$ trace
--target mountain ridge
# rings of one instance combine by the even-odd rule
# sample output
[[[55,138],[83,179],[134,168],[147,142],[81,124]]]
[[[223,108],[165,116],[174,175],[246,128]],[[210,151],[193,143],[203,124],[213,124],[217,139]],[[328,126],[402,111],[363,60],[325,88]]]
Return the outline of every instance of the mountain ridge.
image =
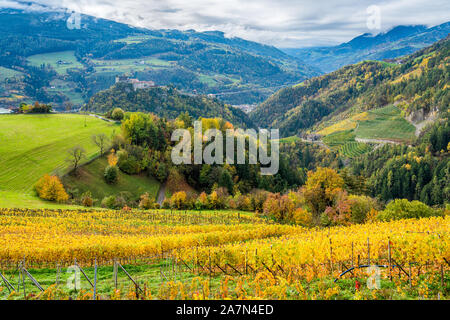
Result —
[[[230,122],[243,128],[253,128],[254,124],[242,110],[225,104],[221,101],[203,96],[190,96],[179,92],[173,88],[156,87],[144,89],[134,90],[131,84],[123,83],[118,83],[110,88],[94,95],[86,106],[84,110],[100,113],[107,113],[114,109],[119,107],[128,112],[148,112],[170,119],[175,119],[181,114],[186,112],[195,119],[202,117],[216,118],[218,117]]]
[[[80,29],[67,29],[68,12],[29,12],[25,10],[9,9],[1,9],[0,14],[0,65],[13,70],[19,69],[32,78],[24,85],[33,87],[23,91],[17,89],[21,96],[26,96],[31,100],[38,100],[49,103],[60,104],[65,101],[72,101],[70,95],[55,97],[48,88],[55,87],[50,82],[57,80],[67,81],[73,96],[77,92],[85,102],[95,93],[108,88],[114,84],[114,77],[127,72],[143,80],[156,80],[161,85],[174,85],[179,89],[190,92],[223,94],[222,99],[231,104],[252,104],[262,101],[281,86],[298,82],[319,73],[316,69],[303,64],[300,59],[293,57],[274,47],[238,38],[227,38],[222,31],[205,32],[170,30],[154,30],[138,28],[108,20],[85,15],[81,15]],[[47,53],[73,51],[74,59],[84,66],[77,71],[77,75],[69,74],[57,77],[51,74],[54,65],[46,70],[39,65],[30,66],[28,57]],[[47,58],[43,57],[42,64],[48,67]],[[141,64],[142,59],[153,60],[149,63]],[[41,70],[31,70],[33,66]]]
[[[450,31],[450,22],[446,22],[429,28],[424,25],[415,25],[407,26],[399,25],[385,32],[374,35],[367,33],[358,36],[347,42],[336,46],[326,47],[318,47],[294,49],[283,49],[287,53],[296,56],[311,65],[322,70],[322,72],[326,73],[334,71],[346,65],[353,64],[365,60],[378,60],[389,59],[412,53],[446,37]]]
[[[426,114],[437,108],[445,112],[449,105],[450,95],[448,87],[450,36],[430,46],[410,55],[399,58],[391,63],[376,61],[367,61],[344,67],[329,74],[307,80],[296,86],[284,88],[273,95],[250,113],[250,117],[258,126],[265,127],[279,128],[282,136],[296,135],[314,127],[325,120],[329,120],[339,115],[342,119],[351,115],[395,103],[401,106],[404,115],[409,115],[420,110]]]

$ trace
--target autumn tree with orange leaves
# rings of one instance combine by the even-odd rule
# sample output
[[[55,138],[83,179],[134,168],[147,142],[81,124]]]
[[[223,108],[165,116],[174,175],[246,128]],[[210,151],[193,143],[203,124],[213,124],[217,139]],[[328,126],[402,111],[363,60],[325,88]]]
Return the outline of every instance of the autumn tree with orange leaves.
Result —
[[[35,190],[40,198],[45,200],[61,202],[66,202],[69,197],[65,190],[63,185],[60,180],[57,176],[51,176],[46,174],[39,180],[35,186]]]

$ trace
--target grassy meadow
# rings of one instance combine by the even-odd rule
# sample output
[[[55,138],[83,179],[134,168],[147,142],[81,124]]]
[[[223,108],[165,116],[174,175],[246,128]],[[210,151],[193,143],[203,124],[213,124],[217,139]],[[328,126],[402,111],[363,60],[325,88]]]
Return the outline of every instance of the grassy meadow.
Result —
[[[415,127],[411,124],[401,115],[401,111],[396,107],[391,105],[383,108],[368,111],[368,120],[359,122],[359,126],[355,130],[357,138],[368,139],[377,139],[390,140],[402,142],[408,142],[414,139],[415,135]]]
[[[34,191],[24,192],[23,193],[15,191],[7,190],[0,190],[0,208],[16,208],[39,209],[82,209],[82,207],[80,206],[65,204],[55,202],[45,201],[37,197]]]
[[[62,51],[60,52],[55,52],[35,55],[28,57],[28,60],[31,65],[38,67],[44,64],[50,64],[57,73],[61,75],[66,75],[67,69],[78,68],[85,68],[82,64],[78,62],[74,54],[74,51]],[[62,61],[64,64],[58,64],[58,61]]]
[[[63,172],[67,171],[67,151],[78,144],[86,150],[86,158],[91,159],[99,153],[98,149],[91,140],[92,134],[105,133],[108,137],[115,131],[119,131],[119,126],[90,116],[67,114],[49,114],[47,115],[0,115],[0,169],[0,191],[5,191],[21,193],[28,193],[33,189],[33,185],[46,173]]]
[[[76,85],[74,82],[66,81],[58,79],[55,79],[50,82],[51,87],[47,89],[48,92],[54,94],[62,93],[70,99],[70,101],[76,105],[82,105],[85,101],[81,93],[76,91]]]
[[[0,81],[4,81],[9,78],[12,78],[17,77],[25,75],[24,74],[15,70],[3,67],[0,67]]]
[[[90,60],[94,63],[96,72],[99,73],[109,73],[111,72],[119,74],[132,72],[139,71],[143,71],[147,69],[152,69],[164,67],[170,67],[172,63],[152,57],[144,57],[137,59],[131,59],[109,60],[98,60],[96,59]]]
[[[121,42],[129,44],[138,44],[146,41],[151,39],[152,38],[151,36],[143,35],[137,35],[135,36],[128,36],[128,37],[116,40],[113,42]]]
[[[151,177],[144,175],[128,175],[120,171],[119,170],[118,182],[113,185],[107,184],[104,179],[104,171],[108,164],[107,159],[103,157],[96,160],[79,169],[79,177],[65,176],[63,180],[64,184],[72,189],[78,189],[79,193],[81,194],[87,191],[91,191],[93,198],[98,200],[97,205],[100,205],[101,200],[106,196],[117,195],[123,192],[128,192],[132,194],[136,200],[143,194],[148,192],[151,197],[156,198],[160,185],[158,181]]]
[[[413,125],[403,118],[400,109],[390,104],[389,106],[360,113],[324,128],[317,132],[318,134],[329,137],[340,132],[347,132],[353,130],[356,138],[369,139],[375,139],[390,140],[404,142],[410,142],[414,137],[415,129]]]

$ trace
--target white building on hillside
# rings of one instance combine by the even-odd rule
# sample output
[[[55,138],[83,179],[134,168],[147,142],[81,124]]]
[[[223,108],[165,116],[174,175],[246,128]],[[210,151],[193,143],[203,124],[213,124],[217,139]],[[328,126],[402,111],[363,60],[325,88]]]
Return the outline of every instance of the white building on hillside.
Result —
[[[134,79],[130,78],[127,76],[121,75],[123,76],[117,76],[116,79],[115,83],[128,83],[133,85],[133,89],[135,90],[140,89],[145,89],[153,87],[156,87],[155,83],[152,81],[141,81],[137,79]]]

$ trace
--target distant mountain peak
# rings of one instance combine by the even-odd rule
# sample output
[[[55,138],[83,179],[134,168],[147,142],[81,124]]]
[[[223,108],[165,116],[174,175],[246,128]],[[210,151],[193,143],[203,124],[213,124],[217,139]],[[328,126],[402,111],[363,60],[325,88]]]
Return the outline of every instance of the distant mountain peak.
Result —
[[[325,72],[330,72],[338,69],[344,66],[366,60],[379,60],[390,59],[412,53],[446,37],[450,31],[450,21],[430,28],[425,25],[402,25],[396,26],[386,31],[374,35],[370,33],[365,33],[356,37],[348,42],[336,46],[294,49],[288,49],[284,52],[297,57],[302,61]]]

